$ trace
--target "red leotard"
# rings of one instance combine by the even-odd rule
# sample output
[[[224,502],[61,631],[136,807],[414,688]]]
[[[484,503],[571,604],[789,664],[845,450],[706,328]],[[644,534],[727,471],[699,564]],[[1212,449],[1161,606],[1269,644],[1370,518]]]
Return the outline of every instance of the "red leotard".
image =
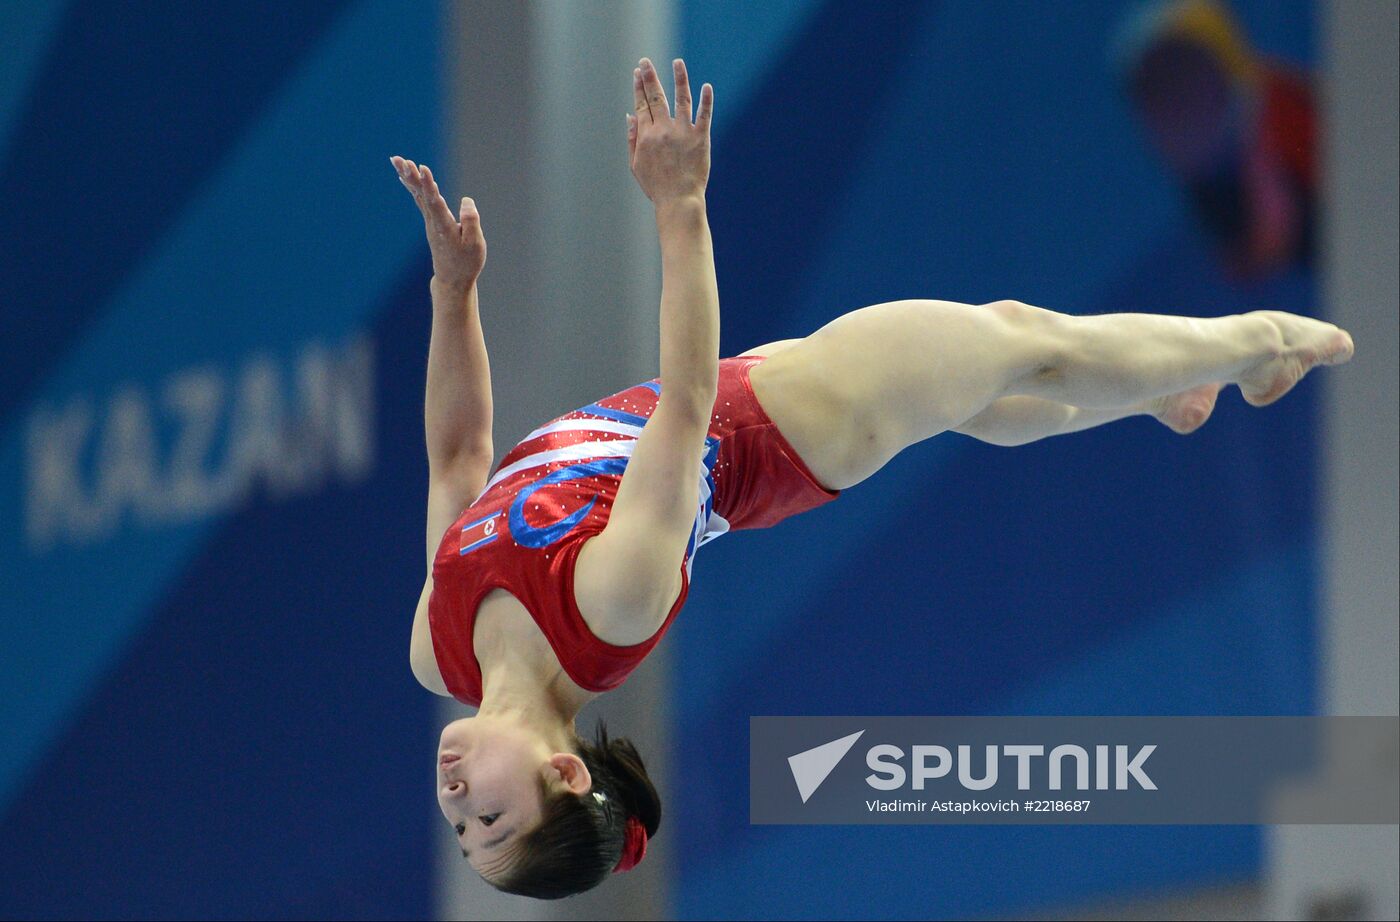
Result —
[[[582,543],[603,530],[637,436],[655,408],[660,389],[658,378],[642,383],[557,418],[535,430],[507,453],[479,496],[445,533],[433,563],[434,587],[428,604],[431,633],[439,669],[450,694],[470,706],[480,706],[482,677],[472,643],[475,614],[485,594],[493,588],[505,588],[529,610],[572,680],[586,690],[599,692],[618,687],[663,636],[687,598],[694,550],[729,530],[761,528],[834,499],[840,492],[823,488],[759,405],[748,374],[764,357],[744,356],[720,360],[717,396],[703,453],[697,444],[696,475],[700,482],[697,515],[681,566],[682,590],[660,628],[647,641],[628,646],[609,645],[592,634],[579,612],[573,593],[573,567]]]

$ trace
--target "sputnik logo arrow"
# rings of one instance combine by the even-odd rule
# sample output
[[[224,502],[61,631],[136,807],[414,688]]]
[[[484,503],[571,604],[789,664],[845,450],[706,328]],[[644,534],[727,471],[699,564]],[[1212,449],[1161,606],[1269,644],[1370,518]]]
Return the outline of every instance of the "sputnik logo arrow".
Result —
[[[824,781],[858,739],[866,731],[862,730],[857,732],[790,756],[788,761],[802,801],[805,804],[809,798]]]

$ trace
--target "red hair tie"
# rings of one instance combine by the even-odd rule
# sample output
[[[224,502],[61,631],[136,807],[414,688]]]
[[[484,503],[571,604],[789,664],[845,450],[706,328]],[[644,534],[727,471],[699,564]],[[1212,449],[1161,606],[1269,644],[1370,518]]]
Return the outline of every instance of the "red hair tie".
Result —
[[[617,864],[613,870],[614,873],[630,870],[638,864],[645,855],[648,838],[644,825],[634,814],[628,818],[625,827],[624,840],[622,854]]]

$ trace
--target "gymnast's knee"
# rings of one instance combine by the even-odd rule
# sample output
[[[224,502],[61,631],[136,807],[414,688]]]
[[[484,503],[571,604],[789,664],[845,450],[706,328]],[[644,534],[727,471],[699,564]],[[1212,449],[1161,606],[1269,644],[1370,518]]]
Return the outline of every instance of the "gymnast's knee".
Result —
[[[995,316],[1014,344],[1012,364],[1022,371],[1020,377],[1035,383],[1053,383],[1063,375],[1064,370],[1072,361],[1074,350],[1073,317],[1015,300],[1000,300],[981,305],[982,309]]]
[[[1034,330],[1056,326],[1066,316],[1056,312],[1011,299],[1004,299],[981,305],[982,310],[993,314],[1005,323],[1021,329]]]

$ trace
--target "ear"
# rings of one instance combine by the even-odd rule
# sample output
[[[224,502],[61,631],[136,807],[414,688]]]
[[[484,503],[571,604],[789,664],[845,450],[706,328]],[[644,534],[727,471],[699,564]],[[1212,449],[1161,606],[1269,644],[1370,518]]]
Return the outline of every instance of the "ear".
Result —
[[[549,758],[547,770],[551,776],[560,778],[572,793],[582,795],[592,788],[592,779],[587,767],[581,758],[571,753],[555,753]]]

